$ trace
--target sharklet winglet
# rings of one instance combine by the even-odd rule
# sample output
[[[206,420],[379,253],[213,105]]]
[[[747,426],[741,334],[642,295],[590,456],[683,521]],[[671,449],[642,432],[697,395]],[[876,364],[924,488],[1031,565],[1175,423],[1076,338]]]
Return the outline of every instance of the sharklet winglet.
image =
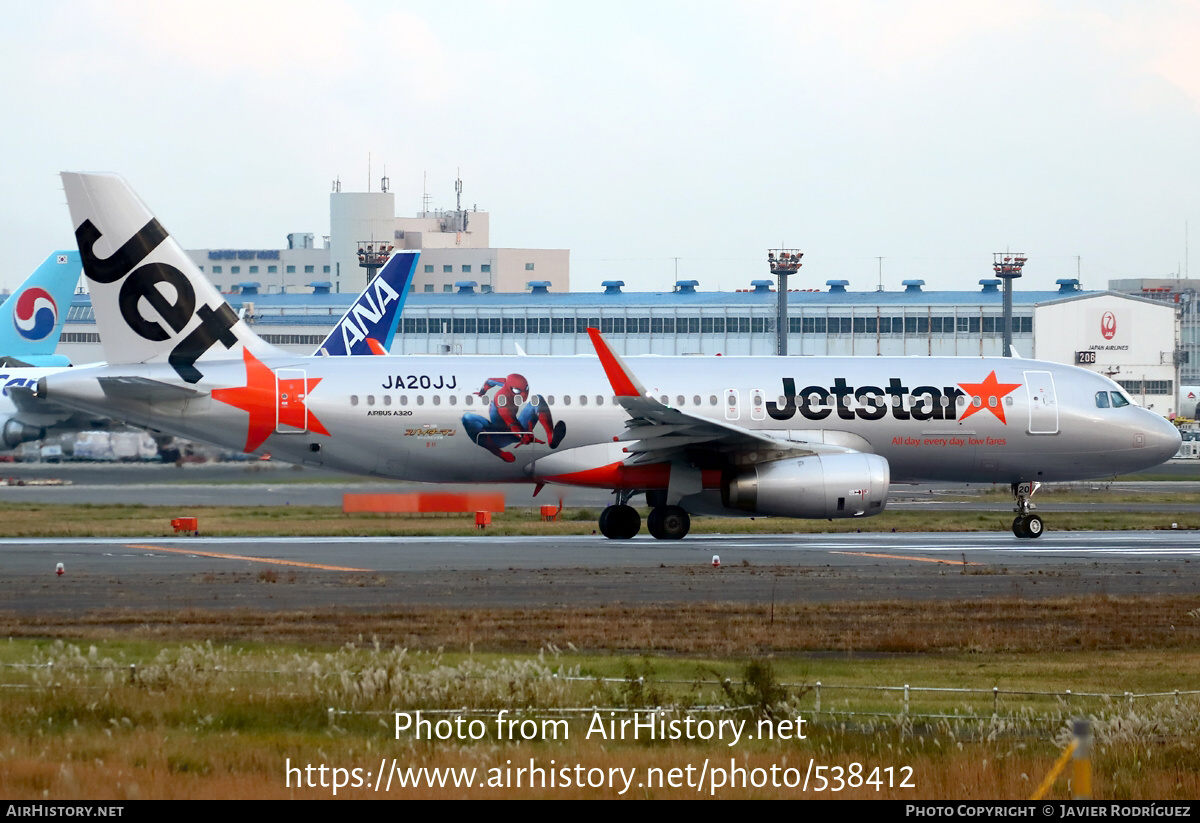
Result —
[[[618,355],[613,352],[601,335],[600,330],[588,327],[587,332],[595,349],[614,392],[619,397],[642,397],[646,395],[644,389]]]

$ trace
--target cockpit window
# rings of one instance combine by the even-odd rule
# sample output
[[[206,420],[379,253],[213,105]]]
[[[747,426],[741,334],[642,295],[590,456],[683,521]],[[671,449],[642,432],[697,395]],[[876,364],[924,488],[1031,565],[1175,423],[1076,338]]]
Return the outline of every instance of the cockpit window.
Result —
[[[1110,408],[1109,395],[1107,391],[1100,391],[1095,395],[1096,405],[1099,408]]]
[[[1131,404],[1131,401],[1120,392],[1112,391],[1114,392],[1110,392],[1112,399],[1112,405],[1116,408],[1127,406]]]

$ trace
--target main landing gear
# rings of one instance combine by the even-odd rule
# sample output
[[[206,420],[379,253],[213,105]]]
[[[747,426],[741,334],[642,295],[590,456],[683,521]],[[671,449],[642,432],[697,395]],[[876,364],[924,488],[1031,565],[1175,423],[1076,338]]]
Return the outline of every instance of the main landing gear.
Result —
[[[1013,533],[1017,538],[1030,539],[1040,537],[1044,530],[1044,523],[1038,515],[1032,513],[1034,506],[1029,500],[1042,484],[1035,482],[1030,483],[1012,483],[1012,492],[1016,500],[1016,509],[1017,515],[1012,524]]]
[[[631,493],[619,493],[618,504],[606,508],[601,512],[598,524],[600,532],[609,539],[630,539],[637,535],[641,527],[641,518],[637,510],[628,504]],[[662,540],[679,540],[686,536],[690,530],[690,516],[682,507],[671,505],[654,505],[647,519],[647,529],[654,538]]]

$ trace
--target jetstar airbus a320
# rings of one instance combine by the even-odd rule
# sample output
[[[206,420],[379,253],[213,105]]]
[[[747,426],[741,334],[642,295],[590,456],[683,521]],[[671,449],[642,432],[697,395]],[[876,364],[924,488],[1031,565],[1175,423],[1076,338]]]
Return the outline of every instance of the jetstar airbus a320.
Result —
[[[236,315],[121,178],[109,175],[62,175],[108,365],[48,375],[38,386],[39,396],[181,436],[349,472],[418,481],[579,485],[613,490],[617,501],[600,516],[600,530],[610,538],[632,538],[641,528],[641,517],[628,500],[643,493],[651,509],[647,527],[656,538],[683,538],[694,513],[734,513],[811,518],[865,517],[884,510],[891,479],[1011,483],[1018,504],[1013,529],[1019,537],[1037,537],[1044,526],[1028,500],[1040,483],[1109,476],[1156,465],[1175,454],[1181,438],[1170,422],[1131,403],[1111,379],[1070,366],[1020,359],[962,358],[644,358],[623,362],[595,329],[589,331],[598,357],[300,357],[281,352],[258,338]]]

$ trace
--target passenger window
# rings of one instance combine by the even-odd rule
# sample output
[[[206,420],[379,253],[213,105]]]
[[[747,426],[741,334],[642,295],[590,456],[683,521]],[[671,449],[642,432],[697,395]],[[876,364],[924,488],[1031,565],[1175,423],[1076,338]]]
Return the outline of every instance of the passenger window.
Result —
[[[660,402],[664,405],[669,405],[669,397],[663,394],[660,398]]]
[[[416,401],[417,405],[424,405],[424,401],[425,399],[423,395],[420,395],[416,396]]]
[[[350,404],[353,406],[357,406],[359,402],[359,399],[357,395],[350,395]]]
[[[474,395],[469,394],[465,396],[465,404],[469,406],[474,405]]]
[[[701,399],[699,395],[693,397],[693,403],[696,407],[701,405]]]
[[[450,405],[457,405],[457,396],[455,395],[448,396],[448,401]]]
[[[502,394],[497,394],[493,401],[496,406],[501,407],[506,406],[506,399]]]
[[[579,405],[584,406],[588,405],[587,404],[587,398],[585,395],[581,395],[579,399]]]
[[[432,395],[432,401],[433,405],[440,405],[441,401],[441,395]]]
[[[368,395],[366,398],[367,406],[371,406],[375,405],[375,399],[374,395]]]
[[[571,399],[570,395],[564,395],[563,400],[563,404],[568,407],[571,403]]]
[[[408,403],[408,399],[406,395],[399,395],[399,404],[402,406],[406,406]]]
[[[685,400],[684,396],[680,395],[676,399],[676,405],[679,407],[683,407],[685,404]]]
[[[1110,393],[1112,398],[1112,404],[1114,408],[1124,407],[1129,405],[1132,403],[1120,392],[1114,392],[1116,391]]]
[[[596,399],[596,403],[598,406],[603,405],[604,401],[604,400],[603,396],[597,396]]]
[[[1101,391],[1096,393],[1095,399],[1097,408],[1108,408],[1110,407],[1108,391]]]
[[[389,395],[385,395],[382,397],[383,405],[390,406],[392,402],[392,397]]]
[[[716,395],[710,395],[710,405],[715,407],[718,403],[718,399]]]

